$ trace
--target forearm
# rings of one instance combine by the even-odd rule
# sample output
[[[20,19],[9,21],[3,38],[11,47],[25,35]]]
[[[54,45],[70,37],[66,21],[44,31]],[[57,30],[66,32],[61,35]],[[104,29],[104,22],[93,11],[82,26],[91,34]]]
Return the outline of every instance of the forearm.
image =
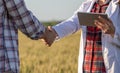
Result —
[[[33,14],[27,9],[25,5],[24,0],[9,0],[7,1],[6,2],[6,6],[9,16],[13,17],[12,18],[11,21],[12,19],[15,23],[15,24],[20,30],[21,31],[29,37],[33,39],[39,39],[39,38],[43,33],[45,30],[45,28]]]

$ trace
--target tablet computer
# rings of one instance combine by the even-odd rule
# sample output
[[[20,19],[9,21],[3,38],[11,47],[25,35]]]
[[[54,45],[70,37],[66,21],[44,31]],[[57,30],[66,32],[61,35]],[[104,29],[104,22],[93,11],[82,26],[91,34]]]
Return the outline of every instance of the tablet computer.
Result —
[[[107,14],[101,13],[89,13],[85,12],[87,13],[83,12],[78,12],[78,15],[77,13],[80,25],[87,26],[97,26],[94,24],[94,20],[98,19],[99,16],[104,17],[102,18],[108,19],[108,18]]]

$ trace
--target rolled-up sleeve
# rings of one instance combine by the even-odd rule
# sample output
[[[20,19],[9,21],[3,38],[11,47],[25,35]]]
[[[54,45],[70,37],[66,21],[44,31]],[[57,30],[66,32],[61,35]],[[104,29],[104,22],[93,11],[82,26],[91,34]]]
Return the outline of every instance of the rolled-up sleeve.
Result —
[[[33,12],[31,12],[27,9],[25,5],[24,0],[5,0],[6,4],[6,7],[8,11],[9,16],[10,16],[14,23],[20,31],[21,31],[25,34],[32,39],[39,39],[39,38],[43,33],[45,30],[44,24],[43,26],[39,21],[32,13]]]

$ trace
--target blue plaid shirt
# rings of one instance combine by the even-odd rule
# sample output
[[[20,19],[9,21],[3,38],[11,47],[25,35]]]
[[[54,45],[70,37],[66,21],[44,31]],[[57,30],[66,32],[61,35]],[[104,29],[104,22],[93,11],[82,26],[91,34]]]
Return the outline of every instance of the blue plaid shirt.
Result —
[[[25,5],[24,0],[0,0],[0,73],[2,73],[8,71],[13,71],[13,73],[19,73],[19,60],[18,43],[18,29],[22,32],[27,36],[32,39],[39,39],[39,38],[43,33],[45,29],[45,28],[33,14],[27,9]]]

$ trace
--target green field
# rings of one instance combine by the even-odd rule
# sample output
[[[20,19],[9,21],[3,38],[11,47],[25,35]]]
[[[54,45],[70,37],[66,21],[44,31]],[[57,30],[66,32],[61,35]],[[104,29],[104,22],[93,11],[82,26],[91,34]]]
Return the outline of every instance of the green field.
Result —
[[[19,64],[21,65],[20,69],[20,73],[77,73],[78,61],[79,45],[79,41],[80,31],[72,35],[66,37],[58,41],[54,42],[54,44],[50,47],[45,46],[43,42],[41,40],[35,41],[32,40],[28,38],[19,32],[19,43],[20,59],[21,63]]]

